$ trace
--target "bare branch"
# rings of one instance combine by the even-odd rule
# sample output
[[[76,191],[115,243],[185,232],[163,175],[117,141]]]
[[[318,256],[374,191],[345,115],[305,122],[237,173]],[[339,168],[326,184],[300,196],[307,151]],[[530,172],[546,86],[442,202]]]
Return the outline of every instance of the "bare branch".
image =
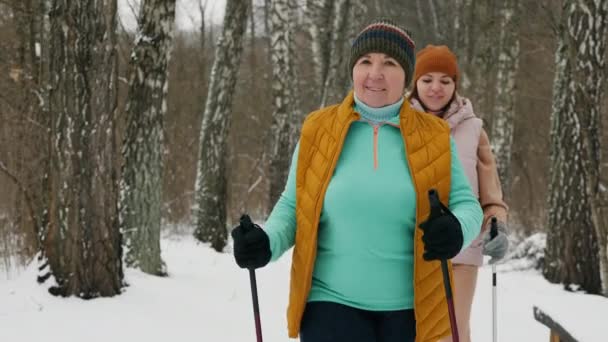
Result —
[[[32,197],[27,189],[22,182],[15,174],[15,173],[10,171],[2,161],[0,161],[0,171],[8,177],[18,188],[23,194],[25,198],[28,209],[29,215],[33,223],[34,230],[35,236],[38,236],[39,230]]]

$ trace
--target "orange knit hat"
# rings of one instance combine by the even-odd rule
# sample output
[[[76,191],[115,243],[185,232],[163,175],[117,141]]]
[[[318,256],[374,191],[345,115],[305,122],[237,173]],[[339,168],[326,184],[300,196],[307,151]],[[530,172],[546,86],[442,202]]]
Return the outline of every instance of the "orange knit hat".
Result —
[[[453,52],[445,45],[435,46],[437,45],[428,45],[416,54],[416,64],[414,74],[414,88],[418,79],[425,74],[432,72],[442,72],[450,76],[457,85],[459,78],[459,71],[457,62],[457,58]]]

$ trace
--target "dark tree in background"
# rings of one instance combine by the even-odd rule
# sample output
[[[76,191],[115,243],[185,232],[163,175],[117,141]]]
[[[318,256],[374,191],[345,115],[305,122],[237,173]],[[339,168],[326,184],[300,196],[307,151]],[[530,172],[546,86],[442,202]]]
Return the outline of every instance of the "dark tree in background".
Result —
[[[602,287],[599,270],[598,239],[595,223],[606,224],[593,219],[594,193],[598,191],[600,156],[600,107],[605,71],[605,54],[608,13],[608,2],[587,0],[567,0],[563,2],[561,21],[558,30],[558,45],[556,53],[556,71],[553,92],[553,105],[551,123],[551,175],[548,197],[549,210],[548,219],[546,258],[543,273],[548,280],[568,286],[575,285],[590,293],[600,293]]]
[[[48,110],[52,120],[51,137],[53,145],[51,171],[51,192],[48,207],[50,219],[44,242],[44,251],[56,285],[50,288],[51,293],[64,296],[73,295],[85,298],[120,294],[123,276],[121,258],[121,242],[117,219],[117,204],[116,153],[113,140],[115,132],[114,117],[116,106],[116,0],[97,1],[91,0],[70,1],[64,0],[52,0],[49,7],[50,29],[49,70],[49,105]]]
[[[175,15],[175,0],[144,0],[140,6],[139,26],[134,47],[131,55],[128,98],[126,106],[126,129],[122,153],[124,160],[120,196],[120,226],[124,241],[126,266],[138,268],[149,274],[164,275],[166,270],[160,254],[161,211],[162,203],[162,162],[164,147],[163,139],[168,81],[167,74],[171,48]]]

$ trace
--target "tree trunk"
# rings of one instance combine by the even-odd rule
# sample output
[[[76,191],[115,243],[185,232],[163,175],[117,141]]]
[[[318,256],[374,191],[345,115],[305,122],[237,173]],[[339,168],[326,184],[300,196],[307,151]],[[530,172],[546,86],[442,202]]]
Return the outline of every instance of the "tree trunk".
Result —
[[[274,108],[270,138],[270,203],[276,203],[284,188],[289,169],[292,151],[291,136],[294,129],[296,114],[295,95],[296,85],[293,49],[293,25],[295,18],[292,0],[274,0],[271,7],[271,59],[273,66],[273,101]]]
[[[343,55],[342,57],[343,61],[338,66],[336,78],[337,81],[335,86],[336,92],[333,103],[341,101],[352,87],[352,77],[351,70],[348,70],[347,65],[349,59],[352,42],[356,36],[363,28],[363,26],[369,22],[368,15],[369,10],[365,1],[359,0],[350,0],[347,12],[347,26],[343,37],[342,46]]]
[[[232,100],[236,83],[237,74],[242,52],[242,42],[246,24],[250,1],[246,0],[228,0],[226,7],[223,32],[217,43],[216,54],[210,77],[209,91],[207,97],[201,128],[200,147],[200,156],[197,169],[196,192],[196,207],[195,211],[197,222],[195,233],[196,238],[203,242],[210,242],[212,247],[220,252],[227,243],[226,211],[227,181],[226,159],[228,130],[230,126]]]
[[[175,0],[145,0],[141,3],[138,31],[130,62],[129,90],[126,108],[126,130],[122,153],[124,160],[121,183],[120,214],[120,227],[124,240],[126,266],[138,268],[147,273],[157,275],[166,275],[166,270],[160,254],[160,242],[162,195],[162,169],[163,137],[168,81],[168,63],[170,56],[175,16]]]
[[[307,10],[306,15],[311,42],[312,57],[314,70],[314,84],[319,90],[319,102],[321,104],[322,90],[327,74],[329,59],[331,36],[331,21],[333,8],[332,1],[328,0],[307,0],[306,5]]]
[[[54,213],[51,209],[51,200],[54,196],[53,185],[54,172],[52,168],[54,152],[53,134],[54,130],[54,119],[51,113],[51,104],[50,96],[52,83],[50,82],[52,73],[50,69],[53,43],[51,28],[51,20],[48,14],[51,4],[51,0],[44,0],[39,2],[37,10],[40,14],[40,19],[37,26],[37,39],[40,49],[38,75],[38,93],[41,100],[40,109],[38,115],[38,120],[42,127],[46,127],[48,133],[44,138],[44,144],[46,147],[43,152],[44,156],[42,159],[42,176],[38,200],[39,208],[38,212],[39,216],[37,233],[38,253],[37,257],[38,267],[38,272],[37,279],[38,283],[42,283],[52,276],[52,272],[48,257],[46,240],[51,226],[51,218]]]
[[[470,45],[466,59],[466,72],[469,76],[468,91],[464,93],[475,100],[475,105],[476,113],[480,114],[485,121],[490,123],[493,118],[493,111],[495,107],[494,101],[497,95],[496,92],[498,72],[497,67],[499,64],[498,47],[496,43],[496,37],[500,37],[498,17],[499,18],[498,10],[501,3],[490,0],[485,0],[480,3],[476,1],[475,10],[471,21],[475,23],[475,27],[471,32],[472,35],[469,40]],[[516,34],[516,31],[509,33]]]
[[[53,146],[51,182],[52,189],[49,206],[50,222],[45,240],[45,250],[56,284],[49,289],[52,294],[65,296],[74,295],[84,298],[115,295],[119,293],[122,285],[121,241],[117,221],[117,193],[115,169],[115,154],[113,150],[114,114],[116,107],[116,0],[99,1],[87,0],[76,1],[52,0],[50,10],[50,94],[49,112],[52,116],[52,132]]]
[[[349,9],[351,4],[351,0],[336,0],[333,5],[332,25],[328,27],[330,32],[330,42],[327,54],[327,70],[322,84],[321,107],[324,107],[341,99],[344,97],[344,90],[340,87],[338,82],[339,74],[345,72],[347,60],[346,57],[350,50],[344,49],[344,45],[347,40],[348,22],[351,18],[347,15],[352,13]]]
[[[438,39],[442,40],[444,36],[444,33],[440,28],[437,12],[435,4],[435,0],[429,0],[430,14],[433,30],[435,34],[435,35]]]
[[[586,58],[577,63],[578,69],[584,73],[578,76],[578,81],[585,87],[577,87],[581,92],[576,95],[582,104],[581,108],[589,115],[584,123],[588,130],[583,130],[583,147],[588,158],[587,169],[587,193],[591,206],[591,216],[597,238],[601,292],[604,296],[608,297],[608,195],[601,185],[601,169],[602,159],[600,146],[602,134],[601,123],[602,110],[601,106],[604,95],[604,90],[606,75],[606,47],[608,43],[608,2],[604,1],[600,3],[589,1],[584,1],[582,6],[576,10],[582,17],[579,22],[590,26],[586,28],[592,32],[576,32],[576,37],[585,37],[581,40],[585,46],[590,46],[594,49],[582,49]],[[580,31],[586,30],[578,25]],[[589,8],[589,12],[583,11]]]
[[[483,6],[478,0],[476,4],[473,4],[473,0],[455,0],[453,3],[455,13],[458,13],[454,17],[454,28],[447,28],[452,34],[452,41],[455,43],[454,48],[460,58],[466,60],[472,57],[472,52],[474,49],[476,26],[478,26],[480,22],[476,22],[475,13],[476,6]]]
[[[597,231],[594,220],[594,193],[598,190],[599,168],[599,105],[601,98],[604,73],[604,62],[607,9],[607,3],[589,0],[568,0],[563,3],[562,20],[559,29],[558,45],[556,53],[556,73],[554,83],[551,136],[551,175],[548,200],[549,206],[546,260],[543,274],[550,281],[576,287],[595,295],[601,292],[601,282],[599,270]]]
[[[502,185],[507,199],[510,197],[510,170],[515,118],[516,79],[519,68],[519,55],[520,47],[518,26],[519,28],[520,8],[519,0],[511,0],[500,3],[500,32],[498,44],[498,60],[495,107],[493,114],[491,132],[492,142],[496,156],[498,169]]]
[[[249,31],[250,35],[249,50],[250,53],[249,58],[249,68],[252,70],[257,70],[256,65],[257,65],[256,56],[256,33],[255,29],[256,25],[254,6],[254,0],[250,0],[250,5],[251,10],[249,12]]]
[[[270,35],[270,10],[272,3],[271,5],[272,0],[264,0],[263,8],[264,24],[264,31],[266,35]],[[253,12],[253,8],[252,6],[252,10]]]

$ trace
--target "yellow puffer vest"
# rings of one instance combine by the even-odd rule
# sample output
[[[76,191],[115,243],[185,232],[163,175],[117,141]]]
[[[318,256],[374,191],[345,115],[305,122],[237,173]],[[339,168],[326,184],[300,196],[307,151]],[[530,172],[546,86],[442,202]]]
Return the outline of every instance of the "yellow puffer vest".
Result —
[[[341,104],[321,109],[309,115],[303,124],[301,136],[296,179],[296,207],[297,227],[292,261],[290,294],[288,312],[288,329],[290,337],[295,338],[299,335],[301,321],[310,289],[316,254],[318,226],[325,193],[338,160],[350,124],[360,118],[353,110],[353,96],[352,91]],[[416,211],[416,227],[427,218],[430,210],[427,194],[429,189],[434,188],[438,190],[442,202],[446,204],[449,197],[451,161],[448,125],[442,120],[433,116],[418,112],[410,107],[408,101],[404,101],[400,114],[400,125],[409,165],[417,194]],[[438,261],[428,262],[422,258],[424,247],[421,240],[422,234],[420,229],[415,229],[414,300],[417,335],[416,342],[435,341],[439,338],[450,334],[449,319],[440,264]]]

